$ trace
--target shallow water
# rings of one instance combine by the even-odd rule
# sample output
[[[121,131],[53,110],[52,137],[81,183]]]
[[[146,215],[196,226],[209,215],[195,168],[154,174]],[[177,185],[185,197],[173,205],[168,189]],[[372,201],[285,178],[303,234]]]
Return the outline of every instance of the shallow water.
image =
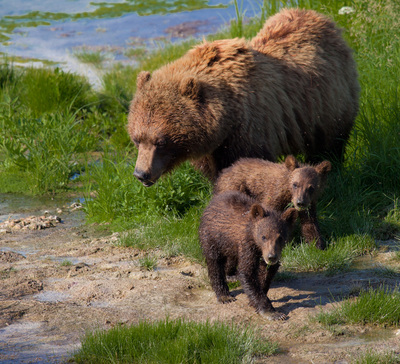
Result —
[[[0,0],[0,52],[24,59],[54,62],[69,71],[86,74],[92,82],[96,83],[94,70],[80,62],[72,55],[82,49],[106,52],[110,60],[133,63],[123,54],[127,49],[139,47],[154,48],[163,43],[176,42],[188,37],[200,38],[205,35],[216,32],[226,23],[236,17],[233,2],[229,0],[165,1],[160,0],[149,2],[112,0],[107,2],[84,0],[35,0],[31,1],[17,0],[12,1]],[[246,16],[253,16],[259,12],[260,7],[256,0],[247,0],[239,3]],[[174,27],[183,25],[186,30],[181,32]]]
[[[29,216],[42,214],[46,211],[49,211],[52,215],[58,208],[64,209],[75,202],[82,203],[82,198],[61,197],[57,196],[52,197],[50,196],[30,196],[19,194],[6,194],[0,193],[0,223],[8,219],[15,219]]]
[[[49,340],[48,336],[44,336],[44,331],[45,323],[37,322],[25,322],[21,323],[15,323],[0,329],[0,341],[1,363],[5,364],[20,363],[31,363],[42,364],[67,362],[68,355],[76,349],[76,345],[62,346],[59,345],[57,336]],[[15,354],[23,351],[23,355]]]

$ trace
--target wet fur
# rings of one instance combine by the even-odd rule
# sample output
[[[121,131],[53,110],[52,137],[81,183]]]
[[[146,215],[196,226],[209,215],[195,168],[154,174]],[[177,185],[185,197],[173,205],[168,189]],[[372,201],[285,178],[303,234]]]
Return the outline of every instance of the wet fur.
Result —
[[[282,249],[286,243],[297,214],[296,209],[289,209],[282,216],[276,212],[264,208],[254,199],[240,192],[228,192],[213,197],[202,217],[199,232],[200,241],[207,264],[210,281],[219,302],[226,303],[235,300],[230,294],[225,275],[239,274],[239,278],[251,305],[259,312],[263,314],[271,314],[275,311],[267,295],[272,280],[279,268],[279,261]],[[280,313],[278,318],[283,318]],[[267,269],[267,262],[270,264]]]
[[[307,164],[301,164],[291,155],[285,159],[285,163],[275,163],[259,159],[241,159],[228,168],[222,171],[214,186],[214,193],[218,194],[223,192],[235,190],[240,191],[254,198],[268,208],[283,212],[287,207],[291,205],[299,209],[299,217],[303,236],[308,243],[314,242],[319,249],[325,249],[326,244],[321,235],[317,217],[317,200],[325,184],[326,178],[331,169],[330,161],[324,161],[314,166]]]

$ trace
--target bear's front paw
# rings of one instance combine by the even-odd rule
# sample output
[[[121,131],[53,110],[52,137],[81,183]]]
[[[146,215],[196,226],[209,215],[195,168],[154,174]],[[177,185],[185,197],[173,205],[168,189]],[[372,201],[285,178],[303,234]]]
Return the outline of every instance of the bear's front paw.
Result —
[[[262,310],[258,312],[265,318],[272,321],[283,321],[289,318],[287,316],[286,314],[275,311],[270,311]]]
[[[222,296],[218,297],[218,302],[219,302],[223,304],[224,304],[236,301],[237,300],[233,297],[229,295],[225,296]]]

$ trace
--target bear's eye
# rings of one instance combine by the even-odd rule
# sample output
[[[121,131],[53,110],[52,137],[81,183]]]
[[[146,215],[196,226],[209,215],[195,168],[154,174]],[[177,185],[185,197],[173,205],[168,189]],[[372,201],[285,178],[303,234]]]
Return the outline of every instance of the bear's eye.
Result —
[[[309,186],[308,188],[308,192],[311,194],[314,193],[315,189],[313,186]]]
[[[132,140],[136,147],[138,147],[140,143],[138,139],[134,138]]]
[[[262,236],[262,240],[266,240],[266,236]]]
[[[155,144],[155,146],[159,148],[164,147],[167,143],[165,139],[162,139],[158,140]]]
[[[297,183],[293,183],[293,188],[296,189],[298,188],[298,184]]]

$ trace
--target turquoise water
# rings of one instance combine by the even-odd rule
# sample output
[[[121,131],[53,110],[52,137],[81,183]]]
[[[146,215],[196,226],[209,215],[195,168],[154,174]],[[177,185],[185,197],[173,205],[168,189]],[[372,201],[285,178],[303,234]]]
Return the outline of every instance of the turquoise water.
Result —
[[[96,1],[84,0],[12,0],[0,0],[0,52],[21,59],[48,61],[59,63],[68,70],[85,73],[85,66],[79,63],[73,55],[82,50],[106,52],[112,61],[131,62],[123,53],[128,49],[138,47],[157,47],[161,43],[176,42],[190,36],[200,38],[204,35],[215,32],[236,16],[232,0],[197,0],[193,1],[173,0],[166,1],[158,0],[143,1],[127,0]],[[247,0],[243,2],[239,1],[247,16],[254,16],[260,9],[259,0]]]

